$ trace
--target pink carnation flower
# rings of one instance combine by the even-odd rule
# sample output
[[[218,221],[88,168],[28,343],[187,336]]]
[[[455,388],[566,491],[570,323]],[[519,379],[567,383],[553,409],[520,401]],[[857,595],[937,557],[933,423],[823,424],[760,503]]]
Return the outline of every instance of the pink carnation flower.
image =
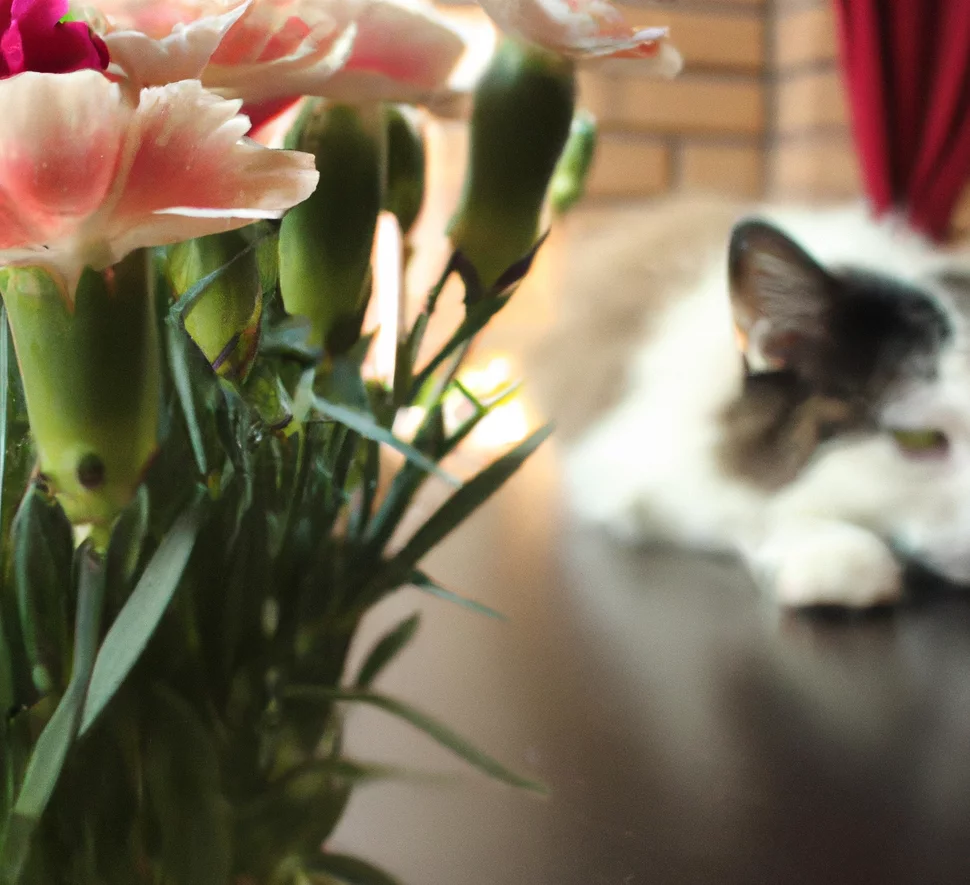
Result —
[[[0,77],[8,77],[28,71],[51,73],[66,73],[85,69],[106,70],[109,62],[109,54],[104,41],[83,22],[61,22],[68,11],[68,0],[0,0]]]
[[[0,82],[0,265],[40,265],[59,275],[71,300],[83,268],[106,269],[137,248],[165,244],[244,226],[255,219],[275,218],[314,192],[318,177],[311,154],[267,149],[244,138],[250,122],[238,113],[241,101],[221,99],[193,80],[143,90],[137,98],[101,74],[89,70],[56,75],[27,72]]]
[[[185,79],[199,79],[206,88],[254,104],[279,104],[306,95],[354,99],[416,100],[442,89],[465,48],[461,35],[425,0],[95,0],[96,9],[87,11],[93,25],[103,35],[111,53],[112,67],[138,86],[159,85]]]

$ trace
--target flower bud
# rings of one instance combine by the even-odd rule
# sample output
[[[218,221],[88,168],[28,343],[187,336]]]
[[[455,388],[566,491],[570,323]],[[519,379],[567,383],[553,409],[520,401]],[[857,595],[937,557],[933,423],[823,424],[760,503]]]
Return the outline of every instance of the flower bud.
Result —
[[[139,249],[117,265],[102,272],[84,269],[72,306],[59,285],[42,267],[8,267],[0,270],[0,290],[6,307],[24,388],[31,431],[38,454],[38,466],[72,523],[108,527],[133,496],[158,446],[160,386],[160,356],[148,252]]]
[[[331,355],[347,351],[358,339],[369,290],[370,261],[378,215],[381,209],[384,175],[384,149],[385,135],[383,109],[377,106],[366,109],[310,100],[287,139],[287,145],[313,154],[320,177],[315,193],[287,213],[282,222],[279,243],[279,280],[283,303],[288,313],[306,317],[310,322],[309,345],[324,346]]]
[[[426,160],[424,139],[413,109],[391,105],[386,110],[387,140],[387,156],[386,185],[383,203],[383,208],[396,216],[403,236],[407,236],[417,219],[423,203],[425,187],[425,168]]]
[[[185,241],[169,248],[167,264],[167,273],[175,294],[181,297],[208,274],[223,269],[189,309],[184,318],[186,330],[219,374],[234,379],[244,379],[251,367],[258,347],[262,306],[262,286],[257,250],[249,247],[248,240],[241,231],[231,231]]]
[[[476,88],[471,123],[469,163],[460,207],[448,229],[453,244],[472,262],[484,287],[490,287],[506,269],[529,252],[536,240],[547,188],[568,135],[573,114],[576,90],[574,64],[571,60],[512,40],[502,42]]]
[[[551,207],[556,214],[564,214],[577,204],[584,194],[587,178],[593,162],[597,138],[597,130],[596,121],[592,114],[580,110],[573,119],[568,140],[554,172],[548,194]]]

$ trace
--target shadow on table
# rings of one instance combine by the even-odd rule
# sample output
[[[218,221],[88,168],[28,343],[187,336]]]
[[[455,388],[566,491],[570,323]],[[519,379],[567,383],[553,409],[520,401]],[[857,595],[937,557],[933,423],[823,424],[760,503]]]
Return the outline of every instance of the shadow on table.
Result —
[[[412,885],[680,885],[960,883],[970,881],[966,826],[970,820],[970,599],[921,585],[912,605],[870,617],[781,616],[756,595],[746,574],[733,561],[658,550],[635,551],[617,547],[600,536],[561,525],[549,468],[539,465],[526,472],[434,556],[429,569],[443,583],[505,611],[508,621],[494,622],[406,591],[387,603],[368,626],[371,638],[417,607],[425,621],[416,643],[386,676],[381,689],[425,708],[513,766],[536,774],[550,785],[551,797],[542,799],[488,784],[402,725],[368,710],[351,717],[350,746],[354,754],[456,775],[447,784],[412,781],[368,786],[355,798],[334,844],[378,861]]]

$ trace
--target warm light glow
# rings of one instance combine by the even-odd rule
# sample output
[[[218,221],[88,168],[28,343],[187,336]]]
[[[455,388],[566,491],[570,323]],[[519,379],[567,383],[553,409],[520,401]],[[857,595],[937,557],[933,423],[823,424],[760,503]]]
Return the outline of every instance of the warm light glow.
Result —
[[[412,406],[398,410],[392,430],[395,436],[408,442],[413,441],[415,435],[425,418],[427,410],[419,406]]]
[[[470,444],[479,449],[492,450],[504,449],[516,444],[526,438],[530,431],[530,421],[522,398],[517,396],[497,408],[476,427],[469,440]]]
[[[532,422],[520,391],[516,391],[503,403],[494,407],[490,414],[481,420],[467,440],[467,445],[478,450],[501,450],[519,442],[527,436],[532,428]],[[511,386],[517,379],[518,374],[510,357],[496,353],[480,367],[472,367],[460,373],[458,377],[464,387],[478,399],[486,402]],[[473,406],[460,391],[454,390],[445,403],[447,423],[451,428],[461,423],[474,413]]]
[[[406,320],[404,315],[402,266],[403,244],[400,228],[394,215],[388,212],[382,212],[378,220],[372,257],[373,285],[370,308],[373,323],[376,327],[375,336],[367,359],[362,368],[366,377],[391,383],[393,379],[397,341],[399,332]]]
[[[489,453],[504,450],[524,439],[534,428],[535,422],[521,391],[517,390],[481,420],[463,444],[463,449]],[[482,402],[486,402],[511,386],[518,377],[512,359],[507,356],[496,354],[481,366],[468,368],[458,374],[458,379],[467,390]],[[454,388],[444,401],[444,416],[447,433],[451,433],[475,414],[475,407],[459,389]],[[399,411],[392,431],[400,438],[410,442],[428,413],[424,408],[415,406]]]

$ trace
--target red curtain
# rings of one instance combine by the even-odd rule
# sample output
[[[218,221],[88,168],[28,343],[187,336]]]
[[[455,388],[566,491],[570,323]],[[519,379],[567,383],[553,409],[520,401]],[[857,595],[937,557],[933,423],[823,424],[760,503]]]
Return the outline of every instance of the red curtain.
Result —
[[[835,0],[843,65],[855,141],[860,156],[865,187],[876,211],[902,210],[913,227],[940,240],[947,235],[954,209],[970,178],[970,0]]]

